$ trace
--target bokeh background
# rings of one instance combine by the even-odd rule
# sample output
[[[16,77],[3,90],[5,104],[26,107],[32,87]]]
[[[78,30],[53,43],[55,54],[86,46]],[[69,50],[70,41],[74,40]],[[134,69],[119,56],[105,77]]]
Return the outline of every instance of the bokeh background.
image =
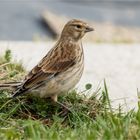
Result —
[[[86,20],[92,22],[93,26],[95,26],[97,32],[94,33],[94,37],[93,37],[88,40],[93,40],[97,42],[113,42],[118,43],[122,42],[127,43],[134,43],[140,42],[140,17],[139,19],[140,11],[140,0],[0,0],[0,40],[37,40],[35,39],[41,40],[54,39],[55,34],[59,28],[61,29],[63,25],[67,22],[68,19],[75,18],[85,19]],[[52,27],[51,31],[47,23],[50,18],[51,20],[51,24],[53,23],[55,27],[56,32],[52,32]],[[54,16],[48,16],[48,12],[51,12]],[[47,17],[45,22],[44,17]]]

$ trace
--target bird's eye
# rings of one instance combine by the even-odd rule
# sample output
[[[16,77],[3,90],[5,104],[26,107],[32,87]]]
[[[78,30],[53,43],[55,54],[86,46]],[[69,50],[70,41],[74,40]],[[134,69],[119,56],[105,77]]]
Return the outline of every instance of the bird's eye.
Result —
[[[80,29],[81,27],[81,25],[76,25],[76,27]]]

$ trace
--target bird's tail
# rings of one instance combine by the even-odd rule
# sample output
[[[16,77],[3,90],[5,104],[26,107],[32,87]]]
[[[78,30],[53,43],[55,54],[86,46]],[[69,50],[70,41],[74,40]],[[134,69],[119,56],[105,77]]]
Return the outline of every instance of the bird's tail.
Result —
[[[21,85],[21,82],[9,82],[7,83],[0,83],[0,90],[7,89],[15,89]]]

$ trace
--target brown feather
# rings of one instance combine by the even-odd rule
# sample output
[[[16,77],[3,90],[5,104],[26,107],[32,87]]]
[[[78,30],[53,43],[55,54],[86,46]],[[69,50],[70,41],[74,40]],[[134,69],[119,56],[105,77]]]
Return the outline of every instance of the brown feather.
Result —
[[[48,82],[57,75],[60,74],[60,75],[66,71],[70,69],[72,67],[74,67],[78,62],[79,64],[83,54],[82,46],[80,46],[80,40],[84,35],[86,33],[86,29],[90,27],[86,24],[86,23],[79,20],[70,20],[65,26],[61,34],[60,38],[56,44],[48,53],[39,63],[39,64],[34,67],[25,78],[21,87],[18,89],[16,90],[14,95],[15,97],[29,90],[35,89],[35,88],[39,87],[45,83],[45,84]],[[82,28],[78,28],[79,25]],[[82,62],[83,64],[83,59]]]
[[[56,47],[56,48],[53,49],[43,58],[39,64],[32,69],[30,73],[26,76],[24,84],[24,88],[34,88],[35,85],[35,88],[37,84],[46,81],[48,81],[50,77],[56,75],[56,74],[64,71],[73,66],[76,62],[76,58],[75,54],[77,54],[73,51],[75,51],[74,46],[71,44],[65,45],[65,44],[61,45],[61,44],[60,42]],[[60,55],[55,55],[56,53]],[[55,49],[55,52],[54,54],[54,50]],[[59,45],[61,46],[57,47]],[[78,48],[77,46],[76,50]],[[51,59],[52,58],[54,59]]]

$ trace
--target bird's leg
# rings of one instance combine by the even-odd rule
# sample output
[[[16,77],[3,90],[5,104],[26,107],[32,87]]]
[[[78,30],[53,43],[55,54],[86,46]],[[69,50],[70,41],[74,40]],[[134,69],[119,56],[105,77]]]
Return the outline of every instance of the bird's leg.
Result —
[[[56,94],[55,93],[52,97],[51,95],[51,99],[60,106],[67,110],[71,112],[71,110],[66,106],[57,100],[57,98],[58,98]]]
[[[57,96],[56,94],[55,94],[51,96],[51,99],[55,102],[57,102],[58,97]]]

